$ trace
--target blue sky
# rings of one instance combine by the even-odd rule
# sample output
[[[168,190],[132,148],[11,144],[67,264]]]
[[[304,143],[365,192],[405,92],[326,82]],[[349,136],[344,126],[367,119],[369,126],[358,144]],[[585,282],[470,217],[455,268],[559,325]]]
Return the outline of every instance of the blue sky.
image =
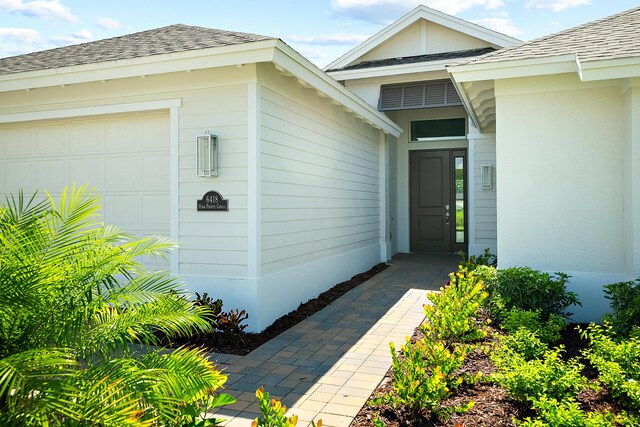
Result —
[[[532,39],[638,6],[638,0],[197,0],[0,0],[0,57],[4,57],[99,39],[107,38],[177,23],[253,33],[279,37],[318,65],[324,66],[418,5],[422,4],[524,40]]]

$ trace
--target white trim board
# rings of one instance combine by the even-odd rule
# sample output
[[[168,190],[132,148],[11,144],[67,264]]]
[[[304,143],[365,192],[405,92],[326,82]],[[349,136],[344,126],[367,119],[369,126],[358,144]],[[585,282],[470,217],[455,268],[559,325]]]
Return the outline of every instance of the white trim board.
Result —
[[[40,120],[44,120],[93,116],[112,114],[158,110],[176,108],[180,108],[182,104],[182,100],[178,98],[166,100],[104,105],[100,106],[82,107],[76,108],[18,113],[0,114],[0,123],[13,123]]]

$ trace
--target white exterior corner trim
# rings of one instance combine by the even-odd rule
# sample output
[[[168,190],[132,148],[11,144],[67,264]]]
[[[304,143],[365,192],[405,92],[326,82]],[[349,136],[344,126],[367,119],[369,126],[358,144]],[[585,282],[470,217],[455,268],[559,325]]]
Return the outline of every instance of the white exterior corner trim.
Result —
[[[183,101],[179,98],[165,100],[103,105],[99,106],[73,108],[67,109],[49,110],[21,113],[0,114],[0,123],[11,123],[31,121],[69,118],[99,115],[112,114],[158,110],[180,108]]]
[[[522,41],[494,31],[481,26],[441,12],[423,5],[420,5],[399,19],[394,23],[386,27],[348,52],[325,67],[324,70],[339,68],[349,65],[353,61],[385,42],[418,20],[423,19],[432,22],[490,43],[500,47],[508,47],[519,43]]]
[[[391,120],[365,102],[314,65],[308,60],[283,42],[279,41],[276,47],[272,61],[277,67],[281,67],[293,76],[322,92],[352,112],[355,116],[372,123],[372,125],[397,138],[403,130]]]

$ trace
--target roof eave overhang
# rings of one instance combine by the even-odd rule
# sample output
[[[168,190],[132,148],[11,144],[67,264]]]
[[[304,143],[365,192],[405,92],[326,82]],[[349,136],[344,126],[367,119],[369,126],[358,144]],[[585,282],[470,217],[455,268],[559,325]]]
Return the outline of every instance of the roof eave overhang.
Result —
[[[164,54],[131,59],[4,75],[0,76],[0,92],[31,89],[74,84],[95,82],[176,72],[264,62],[272,62],[303,82],[315,87],[319,93],[331,97],[336,104],[341,104],[358,118],[396,137],[403,131],[390,120],[346,89],[279,39],[270,39],[261,41],[221,47]]]
[[[277,38],[261,41],[197,50],[193,50],[128,59],[66,67],[0,75],[0,92],[55,86],[151,75],[241,64],[268,61],[273,56],[272,52],[277,42]]]
[[[640,57],[625,58],[602,60],[595,60],[581,63],[581,80],[586,81],[591,81],[615,79],[630,78],[635,78],[640,76]]]
[[[293,49],[280,40],[276,47],[272,61],[279,68],[297,78],[303,84],[314,87],[320,95],[332,98],[334,102],[343,105],[347,111],[353,114],[358,118],[370,124],[395,137],[399,137],[403,130],[391,120],[358,97]]]

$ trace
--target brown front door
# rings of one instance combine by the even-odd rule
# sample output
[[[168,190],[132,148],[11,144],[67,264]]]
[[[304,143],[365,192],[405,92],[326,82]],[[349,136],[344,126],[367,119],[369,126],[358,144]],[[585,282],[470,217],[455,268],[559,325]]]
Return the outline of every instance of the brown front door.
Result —
[[[425,151],[410,151],[410,248],[412,252],[455,252],[461,250],[466,250],[466,233],[464,209],[464,177],[465,155],[464,150],[423,150]]]

